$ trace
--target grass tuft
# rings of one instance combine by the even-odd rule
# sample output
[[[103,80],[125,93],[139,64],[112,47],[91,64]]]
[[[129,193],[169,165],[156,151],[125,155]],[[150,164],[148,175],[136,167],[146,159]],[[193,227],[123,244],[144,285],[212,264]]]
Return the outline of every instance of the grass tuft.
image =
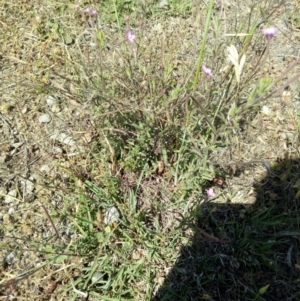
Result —
[[[114,0],[76,4],[64,4],[50,1],[49,6],[31,13],[34,19],[32,31],[37,42],[44,45],[44,52],[34,61],[42,71],[34,76],[36,96],[57,94],[65,107],[70,107],[71,122],[65,124],[73,144],[60,141],[59,147],[68,149],[52,157],[55,163],[50,174],[34,179],[40,189],[35,190],[39,201],[27,207],[28,220],[7,214],[2,217],[3,248],[32,255],[30,267],[12,277],[5,270],[14,265],[6,256],[3,275],[0,285],[8,299],[15,293],[22,280],[35,277],[40,284],[45,276],[50,287],[33,293],[42,300],[187,300],[294,300],[299,299],[299,184],[297,179],[299,174],[298,141],[292,140],[285,144],[286,149],[293,149],[293,156],[288,153],[280,158],[268,157],[267,145],[257,146],[249,129],[256,128],[257,136],[271,124],[280,128],[283,119],[278,113],[272,122],[264,106],[271,104],[280,92],[297,83],[300,75],[297,71],[299,57],[275,71],[273,67],[277,37],[265,37],[261,29],[278,20],[278,12],[285,9],[284,3],[272,4],[268,1],[246,5],[242,11],[232,3],[232,14],[224,3],[192,1],[126,1]],[[299,122],[293,114],[288,123],[290,128],[297,129]],[[238,180],[244,181],[241,190],[248,193],[235,190]],[[22,192],[16,190],[15,201],[22,197]],[[260,165],[259,178],[253,175]],[[240,151],[241,161],[234,160]],[[261,157],[251,157],[258,151]],[[39,264],[34,270],[32,261]],[[46,49],[53,43],[50,53]],[[242,147],[248,144],[247,153]],[[297,22],[292,12],[290,17]],[[25,233],[28,241],[21,236]]]

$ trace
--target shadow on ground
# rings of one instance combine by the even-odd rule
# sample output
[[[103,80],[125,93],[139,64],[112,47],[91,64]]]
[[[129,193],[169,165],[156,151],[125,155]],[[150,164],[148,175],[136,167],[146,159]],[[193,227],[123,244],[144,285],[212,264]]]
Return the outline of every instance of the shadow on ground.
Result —
[[[253,205],[233,204],[217,204],[210,200],[200,206],[193,216],[197,216],[196,220],[182,220],[182,227],[191,227],[194,233],[193,239],[181,249],[180,256],[161,287],[160,287],[151,301],[175,301],[184,300],[188,301],[207,300],[300,300],[300,266],[299,243],[300,201],[297,194],[300,189],[300,160],[281,159],[270,169],[266,178],[255,184],[256,201]]]

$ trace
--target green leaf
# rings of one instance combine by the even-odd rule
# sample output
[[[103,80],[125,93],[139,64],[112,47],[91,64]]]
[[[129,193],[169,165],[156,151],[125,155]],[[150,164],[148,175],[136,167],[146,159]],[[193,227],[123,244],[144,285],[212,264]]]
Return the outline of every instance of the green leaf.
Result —
[[[58,263],[63,262],[69,258],[69,256],[65,255],[61,255],[57,257],[56,257],[54,261],[56,262],[54,263]]]
[[[259,294],[260,295],[261,295],[265,293],[268,289],[270,285],[268,283],[267,285],[261,288],[260,287]]]

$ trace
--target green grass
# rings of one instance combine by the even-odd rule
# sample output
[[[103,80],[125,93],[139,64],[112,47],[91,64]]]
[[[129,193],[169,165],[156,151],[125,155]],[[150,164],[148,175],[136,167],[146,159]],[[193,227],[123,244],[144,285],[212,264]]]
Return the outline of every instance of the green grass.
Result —
[[[257,184],[259,190],[256,204],[245,209],[244,205],[217,205],[213,203],[207,204],[202,208],[197,220],[193,224],[195,234],[193,239],[183,250],[175,267],[168,277],[167,283],[162,291],[164,298],[159,300],[182,300],[199,299],[236,300],[240,299],[247,300],[278,300],[290,297],[297,298],[299,286],[299,264],[299,257],[295,249],[299,242],[299,212],[293,198],[286,197],[284,190],[285,184],[279,180],[280,171],[273,177],[278,177],[274,183],[274,178],[270,178],[263,184]],[[199,229],[205,230],[212,236],[223,240],[212,242],[211,237],[203,235]],[[277,197],[272,199],[265,197],[271,191],[277,191]],[[292,161],[294,171],[299,168],[299,162]],[[180,285],[175,289],[171,289],[170,283],[176,282]],[[226,244],[226,240],[231,241],[230,245]],[[293,177],[289,177],[288,181],[293,181]]]
[[[299,210],[293,197],[297,191],[290,185],[290,194],[284,193],[287,183],[296,182],[297,168],[293,172],[284,165],[271,176],[266,178],[267,184],[258,183],[256,204],[251,206],[215,203],[208,201],[205,190],[213,185],[213,179],[217,177],[230,181],[229,171],[213,164],[213,154],[218,150],[232,147],[232,142],[278,88],[275,84],[285,85],[288,81],[283,75],[276,79],[266,73],[263,65],[269,58],[268,50],[258,58],[251,54],[251,44],[268,45],[274,40],[266,41],[257,27],[272,11],[266,1],[252,6],[246,20],[238,19],[235,28],[237,33],[247,33],[245,36],[224,37],[222,23],[212,0],[206,5],[197,1],[169,1],[170,9],[165,10],[147,1],[113,1],[91,2],[98,11],[97,17],[88,17],[81,22],[81,12],[72,13],[69,6],[57,4],[57,9],[48,20],[39,25],[37,32],[41,40],[58,40],[68,49],[62,77],[73,86],[72,97],[93,111],[91,123],[97,138],[88,145],[78,161],[71,159],[67,169],[61,161],[59,167],[62,173],[68,173],[67,194],[60,192],[62,201],[58,208],[49,206],[49,213],[62,237],[57,240],[53,236],[43,243],[38,243],[39,252],[51,266],[59,265],[64,276],[58,277],[63,285],[59,292],[61,300],[76,300],[86,294],[93,300],[282,300],[275,297],[284,293],[299,297],[299,256],[294,254],[299,245]],[[188,32],[167,33],[168,38],[164,38],[164,32],[149,33],[155,20],[164,25],[175,16],[189,16],[191,8],[196,10],[199,4],[201,8],[199,27],[205,24],[200,35],[188,39]],[[238,83],[234,67],[228,63],[226,48],[232,44],[237,46],[240,56],[245,53],[253,68],[244,68]],[[130,14],[130,27],[137,36],[135,43],[126,42],[124,36],[126,25],[123,17]],[[181,46],[186,40],[194,46],[188,55],[181,56]],[[105,223],[107,213],[114,206],[120,216]],[[214,79],[200,71],[203,63],[213,71]],[[287,169],[289,173],[284,181],[277,180]],[[74,34],[81,36],[78,43],[72,43]],[[215,189],[225,190],[229,189],[225,184],[221,188],[216,185]],[[297,160],[291,163],[296,167],[300,166]],[[165,282],[159,282],[161,276],[166,276]],[[283,292],[275,291],[277,284]],[[219,72],[227,63],[228,69]],[[270,190],[275,196],[270,199]],[[64,256],[54,260],[58,254]]]

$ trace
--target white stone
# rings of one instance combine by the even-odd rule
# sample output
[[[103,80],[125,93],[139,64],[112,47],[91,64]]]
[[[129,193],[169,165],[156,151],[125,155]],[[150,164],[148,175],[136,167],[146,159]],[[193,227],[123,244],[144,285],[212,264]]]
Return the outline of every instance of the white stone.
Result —
[[[261,112],[265,115],[270,115],[271,113],[271,112],[270,108],[264,105],[261,110]]]
[[[34,179],[35,178],[31,177],[30,178],[26,180],[22,180],[21,183],[24,190],[23,191],[24,194],[30,194],[34,189]]]
[[[18,259],[17,259],[15,251],[11,251],[11,252],[7,254],[4,258],[4,260],[3,260],[6,264],[11,265],[18,261]]]
[[[13,215],[15,212],[15,211],[14,207],[9,207],[8,212],[9,215]]]
[[[99,281],[103,276],[104,275],[100,272],[95,272],[92,277],[91,279],[93,284]]]
[[[54,97],[50,96],[48,96],[46,100],[46,102],[49,107],[53,107],[53,106],[57,105],[57,101]]]
[[[60,142],[68,145],[71,146],[75,145],[75,142],[72,137],[67,135],[68,134],[62,133],[57,133],[59,134],[54,134],[50,136],[50,139],[59,141]]]
[[[14,202],[17,195],[17,190],[13,189],[14,190],[10,190],[6,196],[4,200],[5,203],[8,204]]]
[[[39,122],[42,123],[49,123],[51,120],[51,116],[47,113],[43,114],[39,117]]]
[[[118,210],[115,206],[110,206],[112,207],[107,208],[105,213],[104,216],[104,224],[109,225],[110,225],[115,222],[119,222],[118,221],[120,217],[120,214]]]

